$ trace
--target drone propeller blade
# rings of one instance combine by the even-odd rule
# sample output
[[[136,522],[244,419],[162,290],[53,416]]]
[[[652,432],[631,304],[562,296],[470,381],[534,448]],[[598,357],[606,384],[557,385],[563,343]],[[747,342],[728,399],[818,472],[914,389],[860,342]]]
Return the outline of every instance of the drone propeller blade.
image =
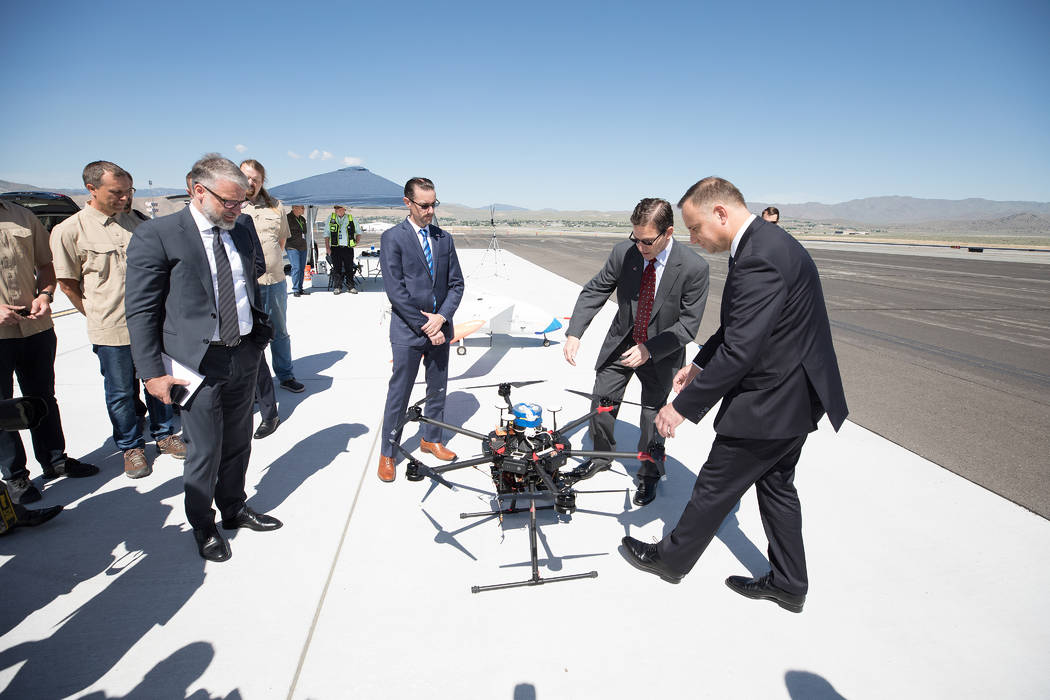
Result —
[[[546,381],[547,380],[531,380],[527,381],[507,382],[502,383],[464,387],[464,389],[470,389],[493,388],[501,386],[501,384],[509,384],[511,387],[518,388]]]
[[[603,397],[599,395],[578,390],[570,389],[566,389],[566,391],[585,397],[599,400],[607,397]],[[653,406],[649,406],[636,402],[621,399],[620,401],[614,403],[626,404],[638,406],[652,410],[657,410],[661,407]]]
[[[411,407],[417,407],[423,404],[427,401],[439,395],[444,390],[439,390],[425,396],[421,399],[411,405]]]
[[[453,491],[458,491],[457,487],[445,479],[438,473],[428,466],[427,466],[419,462],[418,473],[423,476],[430,478],[434,483],[443,485]]]

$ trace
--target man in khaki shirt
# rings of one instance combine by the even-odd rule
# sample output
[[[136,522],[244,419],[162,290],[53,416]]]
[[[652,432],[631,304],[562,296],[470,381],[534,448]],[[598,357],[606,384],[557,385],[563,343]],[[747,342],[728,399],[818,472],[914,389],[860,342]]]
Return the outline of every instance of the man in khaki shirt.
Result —
[[[145,441],[135,406],[138,388],[125,315],[126,250],[134,229],[142,221],[125,211],[132,194],[132,180],[127,172],[111,162],[95,161],[84,167],[83,180],[92,197],[82,211],[55,226],[50,237],[57,282],[75,307],[86,317],[88,337],[98,358],[104,381],[106,406],[113,429],[114,444],[123,451],[125,475],[134,479],[149,475],[152,469],[145,456]],[[151,432],[160,454],[169,454],[179,459],[185,458],[185,446],[175,433],[173,408],[147,393],[146,400]]]
[[[265,258],[266,270],[258,279],[260,296],[274,332],[270,348],[274,372],[281,388],[296,393],[304,392],[305,386],[294,378],[290,340],[286,320],[288,291],[284,271],[284,249],[291,232],[279,201],[271,197],[264,187],[265,169],[257,160],[251,159],[242,162],[239,167],[248,179],[247,201],[241,214],[252,219]],[[277,411],[269,368],[264,359],[260,364],[256,396],[260,406],[261,422],[254,436],[259,440],[275,431],[280,421]]]
[[[55,274],[46,230],[33,213],[23,207],[0,199],[0,399],[13,399],[13,375],[17,374],[21,395],[41,397],[48,405],[48,413],[30,432],[35,456],[47,481],[60,476],[85,477],[98,473],[98,468],[67,456],[59,411],[55,396],[54,365],[57,341],[53,328],[50,305],[55,287]],[[0,431],[0,469],[13,502],[22,504],[40,500],[41,494],[29,479],[26,454],[20,437],[14,432]]]

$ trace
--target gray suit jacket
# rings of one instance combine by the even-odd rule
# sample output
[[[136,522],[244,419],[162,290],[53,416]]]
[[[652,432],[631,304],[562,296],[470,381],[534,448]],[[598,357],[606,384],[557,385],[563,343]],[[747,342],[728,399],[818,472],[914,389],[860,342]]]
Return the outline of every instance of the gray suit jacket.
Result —
[[[697,334],[708,295],[709,269],[707,262],[679,241],[674,241],[655,296],[648,329],[648,340],[645,344],[654,363],[669,360],[680,363],[684,358],[684,348]],[[609,329],[597,360],[596,369],[615,359],[612,354],[633,331],[642,277],[646,262],[634,243],[628,240],[615,246],[601,271],[584,286],[573,311],[566,335],[581,337],[597,313],[615,289],[617,294],[618,312]]]
[[[134,362],[139,376],[145,379],[165,374],[160,356],[162,351],[182,364],[198,370],[214,331],[217,314],[211,271],[197,226],[188,207],[179,212],[143,223],[136,230],[128,246],[125,306]],[[247,293],[253,316],[253,339],[264,345],[270,333],[266,315],[261,308],[254,260],[255,256],[254,232],[239,220],[230,233],[246,274]]]

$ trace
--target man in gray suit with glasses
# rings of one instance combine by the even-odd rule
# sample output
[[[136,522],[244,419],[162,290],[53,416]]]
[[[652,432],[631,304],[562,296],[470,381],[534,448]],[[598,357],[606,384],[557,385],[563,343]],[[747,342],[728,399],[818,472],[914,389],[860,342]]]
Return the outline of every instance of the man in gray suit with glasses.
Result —
[[[681,366],[686,345],[696,337],[707,299],[709,275],[708,263],[683,244],[674,242],[673,211],[667,200],[647,197],[639,202],[631,216],[633,230],[630,239],[615,246],[601,271],[581,290],[568,327],[563,352],[567,361],[574,366],[582,334],[615,290],[618,308],[598,356],[593,394],[620,402],[631,377],[637,374],[642,388],[639,451],[648,451],[651,442],[664,443],[653,427],[657,410],[666,401],[675,371]],[[614,428],[619,407],[618,403],[612,411],[600,413],[590,421],[590,434],[596,451],[615,450]],[[646,461],[640,466],[634,504],[643,506],[653,501],[664,464]],[[580,468],[591,475],[609,467],[610,461],[597,458]],[[599,404],[595,398],[591,409]]]
[[[221,562],[231,557],[228,543],[217,533],[213,503],[219,509],[224,529],[246,528],[263,532],[281,527],[281,521],[248,508],[244,488],[252,437],[252,404],[259,361],[272,332],[262,308],[254,263],[254,232],[239,217],[249,182],[234,162],[212,153],[198,161],[189,174],[191,203],[180,212],[142,223],[129,243],[125,304],[134,364],[149,393],[168,404],[174,399],[183,405],[181,413],[187,454],[184,466],[185,510],[202,558]],[[175,378],[165,366],[162,353],[204,377],[193,396],[186,396],[185,380]]]

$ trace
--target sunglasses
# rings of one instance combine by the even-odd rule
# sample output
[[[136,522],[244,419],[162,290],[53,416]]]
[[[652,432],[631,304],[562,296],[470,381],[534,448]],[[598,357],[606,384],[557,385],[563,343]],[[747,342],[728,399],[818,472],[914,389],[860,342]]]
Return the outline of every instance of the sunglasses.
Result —
[[[632,232],[629,236],[629,240],[636,243],[639,243],[645,246],[651,246],[657,242],[662,236],[658,236],[654,238],[650,239],[643,239],[637,238]]]

